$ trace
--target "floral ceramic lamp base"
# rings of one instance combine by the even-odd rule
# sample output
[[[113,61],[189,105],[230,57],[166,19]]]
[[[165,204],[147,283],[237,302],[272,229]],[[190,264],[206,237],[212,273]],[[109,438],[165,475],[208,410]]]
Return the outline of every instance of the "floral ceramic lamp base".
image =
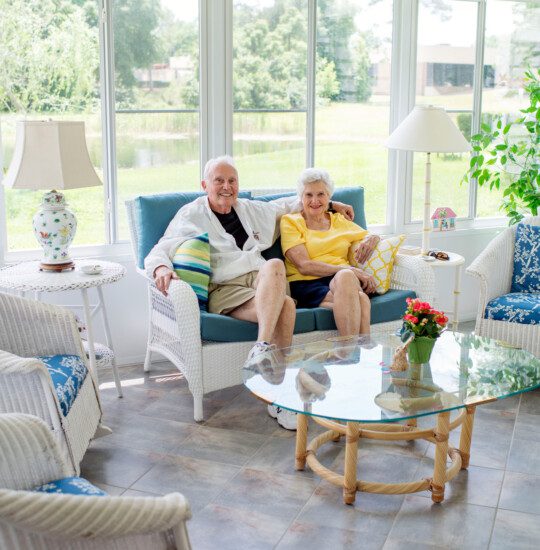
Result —
[[[69,248],[75,235],[77,224],[75,216],[66,206],[65,198],[62,193],[53,190],[43,196],[41,208],[35,214],[33,220],[34,234],[45,252],[40,265],[40,270],[53,271],[62,271],[75,268],[69,254]]]

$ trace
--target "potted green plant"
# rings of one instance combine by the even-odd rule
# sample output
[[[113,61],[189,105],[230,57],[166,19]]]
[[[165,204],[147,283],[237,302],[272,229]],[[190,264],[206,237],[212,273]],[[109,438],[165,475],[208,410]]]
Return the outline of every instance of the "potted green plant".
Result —
[[[408,358],[411,364],[427,363],[430,357],[437,338],[441,335],[447,325],[448,319],[443,312],[433,309],[428,302],[423,302],[418,299],[407,298],[407,309],[403,317],[403,325],[401,337],[403,342],[409,341],[414,334],[414,338],[409,343],[407,349]]]
[[[476,181],[480,186],[489,185],[490,189],[503,189],[503,201],[500,207],[508,216],[510,224],[518,223],[526,214],[537,215],[540,205],[540,69],[526,71],[524,81],[529,100],[529,106],[520,112],[524,114],[515,121],[504,125],[501,116],[497,117],[492,125],[482,123],[481,132],[471,137],[473,155],[470,161],[470,170],[463,176],[462,183]]]

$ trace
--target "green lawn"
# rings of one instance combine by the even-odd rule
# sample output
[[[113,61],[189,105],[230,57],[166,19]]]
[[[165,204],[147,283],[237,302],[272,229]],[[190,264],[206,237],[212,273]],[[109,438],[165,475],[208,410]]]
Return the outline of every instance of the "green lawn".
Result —
[[[361,185],[366,188],[366,213],[369,224],[385,223],[388,150],[383,146],[388,133],[388,98],[377,96],[368,104],[334,104],[317,109],[315,164],[328,170],[338,186]],[[305,113],[280,114],[239,113],[234,116],[235,155],[242,188],[275,188],[294,187],[297,176],[305,164]],[[184,162],[169,162],[159,166],[118,169],[120,238],[129,239],[124,203],[125,199],[144,194],[199,189],[198,150],[191,145],[176,156]],[[138,155],[137,144],[141,138],[159,148],[159,140],[167,143],[169,155],[176,145],[169,142],[172,135],[181,147],[181,136],[192,135],[197,129],[193,115],[173,116],[159,115],[118,115],[117,146],[134,144],[131,157],[136,161]],[[468,154],[460,156],[432,155],[432,211],[438,206],[450,206],[461,216],[466,216],[468,209],[468,190],[459,183],[468,163]],[[10,250],[35,248],[36,244],[31,231],[31,219],[40,202],[42,191],[6,190],[8,240]],[[75,244],[95,244],[104,242],[103,188],[66,191],[67,200],[78,219],[78,229]],[[425,155],[419,153],[415,158],[412,202],[414,219],[422,218]],[[478,216],[497,215],[501,194],[480,188],[478,195]],[[64,118],[85,119],[92,155],[99,155],[100,139],[98,113],[87,115],[76,115]],[[14,139],[14,116],[2,119],[3,141],[9,157]],[[515,107],[515,102],[498,103],[495,91],[484,94],[484,103],[491,110]],[[468,98],[464,96],[447,96],[443,98],[449,108],[462,107]]]

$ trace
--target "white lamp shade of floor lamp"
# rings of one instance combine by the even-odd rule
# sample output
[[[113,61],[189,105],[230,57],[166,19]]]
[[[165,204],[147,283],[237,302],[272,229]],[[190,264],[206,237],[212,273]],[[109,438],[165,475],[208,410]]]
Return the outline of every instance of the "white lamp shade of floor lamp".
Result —
[[[423,228],[422,241],[422,255],[427,255],[429,248],[430,220],[430,198],[431,168],[430,153],[442,153],[465,152],[471,149],[470,145],[442,107],[429,106],[416,106],[391,134],[386,143],[387,147],[391,149],[427,153],[425,180]]]
[[[3,184],[7,187],[18,189],[53,189],[43,196],[41,207],[33,218],[34,232],[45,253],[40,267],[46,270],[59,271],[74,267],[69,254],[69,247],[75,235],[77,224],[74,214],[67,208],[64,195],[56,190],[98,186],[102,184],[91,163],[86,144],[84,122],[80,121],[18,121],[16,128],[16,141],[12,160]]]

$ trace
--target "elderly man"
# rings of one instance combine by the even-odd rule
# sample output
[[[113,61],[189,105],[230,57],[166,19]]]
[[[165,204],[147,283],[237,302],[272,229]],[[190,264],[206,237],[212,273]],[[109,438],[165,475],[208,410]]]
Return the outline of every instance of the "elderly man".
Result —
[[[286,347],[291,345],[295,319],[295,303],[286,293],[285,265],[280,259],[266,261],[260,253],[269,248],[277,238],[280,217],[284,214],[300,210],[300,204],[296,196],[283,198],[267,203],[259,201],[238,198],[239,187],[237,170],[231,157],[225,156],[208,161],[204,170],[202,187],[206,194],[181,208],[169,225],[164,235],[145,259],[145,267],[149,276],[154,278],[157,288],[166,295],[171,279],[178,278],[172,267],[171,259],[179,245],[186,240],[207,232],[210,244],[210,260],[212,273],[209,288],[208,310],[212,313],[224,314],[239,319],[258,323],[258,339],[247,358],[276,347]],[[270,414],[277,418],[281,425],[293,426],[292,418],[286,418],[288,411],[269,409]],[[334,202],[332,207],[352,219],[353,215],[352,207]]]

